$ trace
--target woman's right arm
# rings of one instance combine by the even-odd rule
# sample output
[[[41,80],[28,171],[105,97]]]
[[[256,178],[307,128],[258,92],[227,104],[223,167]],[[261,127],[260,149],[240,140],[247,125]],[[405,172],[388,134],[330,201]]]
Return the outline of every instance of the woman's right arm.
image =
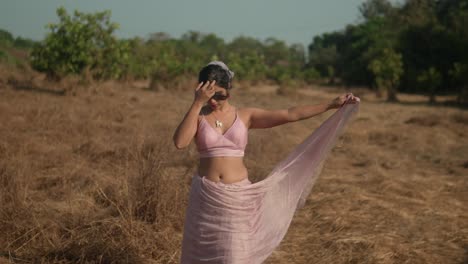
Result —
[[[177,149],[181,149],[187,147],[190,143],[194,137],[197,131],[198,121],[198,117],[201,110],[205,102],[209,100],[214,93],[214,87],[215,81],[212,82],[200,83],[197,87],[195,91],[195,98],[190,108],[177,128],[173,136],[173,141]]]
[[[204,104],[199,102],[194,101],[189,110],[184,117],[184,118],[177,128],[174,134],[173,139],[176,148],[180,149],[184,148],[188,146],[195,135],[197,130],[198,118],[200,112]]]

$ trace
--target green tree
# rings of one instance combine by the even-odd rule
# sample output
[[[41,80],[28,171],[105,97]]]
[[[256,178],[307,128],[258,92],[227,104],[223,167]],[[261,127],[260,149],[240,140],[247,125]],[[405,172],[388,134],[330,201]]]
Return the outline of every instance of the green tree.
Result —
[[[27,38],[17,37],[16,37],[13,44],[16,48],[29,49],[33,48],[36,42],[32,40]]]
[[[284,65],[282,66],[288,65],[289,61],[289,53],[290,55],[289,49],[285,42],[277,39],[275,38],[267,38],[264,43],[263,45],[263,49],[262,54],[264,55],[265,61],[266,64],[271,67],[279,65]]]
[[[342,56],[338,65],[342,78],[347,84],[364,85],[371,87],[373,83],[374,79],[372,72],[368,68],[369,63],[380,55],[384,49],[392,49],[394,45],[389,31],[386,27],[387,25],[387,21],[385,17],[375,17],[362,24],[355,26],[350,26],[346,29],[345,36],[346,41],[337,47],[338,51]]]
[[[398,101],[397,96],[397,87],[399,83],[400,78],[403,73],[402,55],[390,49],[384,49],[382,54],[377,58],[373,59],[368,66],[370,71],[373,73],[378,90],[385,89],[387,90],[387,101]]]
[[[464,64],[457,62],[453,64],[453,69],[451,69],[449,73],[451,76],[456,82],[456,84],[455,84],[458,89],[457,94],[457,101],[460,103],[468,103],[468,64]]]
[[[387,0],[367,0],[366,2],[362,3],[360,7],[359,8],[360,13],[364,19],[368,20],[377,17],[384,17],[389,15],[394,9],[391,3]]]
[[[11,46],[14,42],[14,38],[12,34],[8,31],[1,29],[0,30],[0,46],[7,47]]]
[[[453,89],[457,95],[457,99],[459,103],[468,103],[468,49],[465,47],[468,47],[468,0],[445,0],[439,2],[437,8],[437,13],[439,20],[448,32],[450,43],[447,45],[451,46],[444,52],[449,52],[454,54],[451,60],[452,64],[448,71],[449,80],[444,83],[444,89],[453,87]]]
[[[429,69],[423,71],[417,78],[419,84],[426,90],[427,90],[427,94],[429,95],[429,103],[434,103],[436,102],[435,97],[436,91],[442,83],[442,77],[439,71],[434,67],[430,67]]]
[[[328,47],[315,47],[310,49],[309,58],[309,65],[317,70],[323,76],[328,76],[328,68],[335,68],[336,66],[339,55],[338,54],[335,45]]]
[[[201,48],[207,51],[211,51],[211,53],[216,54],[218,55],[216,56],[220,56],[224,55],[225,51],[225,44],[223,39],[219,37],[214,34],[209,34],[205,36],[200,40],[199,44]]]
[[[329,77],[330,83],[334,83],[334,77],[336,76],[339,63],[342,58],[341,54],[337,51],[337,46],[340,45],[345,36],[343,32],[335,32],[331,33],[326,33],[322,35],[314,37],[313,42],[308,46],[309,54],[309,59],[307,63],[307,68],[313,67],[320,75],[325,77]],[[330,76],[331,71],[330,73],[329,69],[333,69],[333,76]]]
[[[117,24],[110,21],[111,11],[97,12],[93,14],[88,14],[77,11],[74,12],[73,17],[68,14],[65,8],[61,7],[56,10],[60,21],[56,24],[48,24],[49,33],[46,36],[45,40],[35,46],[32,51],[31,56],[31,60],[32,66],[36,69],[47,73],[49,77],[59,78],[67,74],[84,74],[94,79],[119,78],[122,74],[122,65],[127,63],[129,46],[128,41],[120,41],[114,35],[114,31],[118,28]]]

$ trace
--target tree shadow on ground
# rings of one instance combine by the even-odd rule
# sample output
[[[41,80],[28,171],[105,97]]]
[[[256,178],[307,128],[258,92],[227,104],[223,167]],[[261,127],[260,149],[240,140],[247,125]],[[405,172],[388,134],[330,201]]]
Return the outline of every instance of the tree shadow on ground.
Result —
[[[66,95],[66,90],[62,89],[59,90],[55,89],[39,87],[33,84],[32,82],[28,81],[19,81],[15,79],[10,79],[9,78],[8,83],[15,90],[28,91],[32,92],[48,94],[58,96],[62,96]]]
[[[402,100],[395,102],[392,103],[396,103],[401,105],[412,106],[420,106],[439,107],[451,107],[466,110],[468,109],[468,103],[462,103],[452,100],[437,102],[433,103],[429,103],[426,101],[400,101]]]
[[[464,259],[465,258],[461,264],[468,264],[468,245],[466,245],[465,248],[465,255]]]

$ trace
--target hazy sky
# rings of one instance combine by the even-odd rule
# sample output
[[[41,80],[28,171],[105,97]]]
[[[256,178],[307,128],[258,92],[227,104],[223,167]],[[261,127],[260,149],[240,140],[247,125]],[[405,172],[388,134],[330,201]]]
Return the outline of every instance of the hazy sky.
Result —
[[[37,40],[43,39],[46,31],[44,26],[48,23],[57,21],[56,8],[62,5],[70,12],[76,9],[80,11],[89,12],[101,11],[107,9],[112,11],[111,20],[120,24],[120,28],[117,32],[118,37],[131,37],[136,36],[147,37],[149,33],[160,32],[167,32],[172,36],[178,38],[189,30],[194,30],[206,33],[214,33],[228,41],[237,36],[241,35],[254,37],[260,40],[264,40],[268,37],[274,37],[285,41],[289,44],[300,43],[307,45],[311,42],[313,36],[326,32],[342,29],[347,24],[356,22],[359,18],[358,6],[365,0],[233,0],[229,1],[219,0],[174,0],[170,1],[150,0],[69,0],[65,1],[51,0],[0,0],[0,27],[9,31],[16,36],[28,37]]]

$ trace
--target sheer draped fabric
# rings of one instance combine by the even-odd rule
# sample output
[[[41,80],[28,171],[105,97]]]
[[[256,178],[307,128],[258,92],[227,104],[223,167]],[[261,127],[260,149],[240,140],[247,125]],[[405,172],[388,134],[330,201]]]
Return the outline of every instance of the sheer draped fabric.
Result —
[[[347,102],[300,144],[283,160],[278,164],[264,180],[253,184],[247,180],[232,184],[216,183],[198,175],[193,176],[185,222],[182,246],[181,264],[210,263],[242,264],[246,263],[253,264],[262,263],[280,243],[287,231],[295,212],[303,206],[311,190],[321,171],[324,161],[346,126],[359,109],[359,103],[351,104]]]

